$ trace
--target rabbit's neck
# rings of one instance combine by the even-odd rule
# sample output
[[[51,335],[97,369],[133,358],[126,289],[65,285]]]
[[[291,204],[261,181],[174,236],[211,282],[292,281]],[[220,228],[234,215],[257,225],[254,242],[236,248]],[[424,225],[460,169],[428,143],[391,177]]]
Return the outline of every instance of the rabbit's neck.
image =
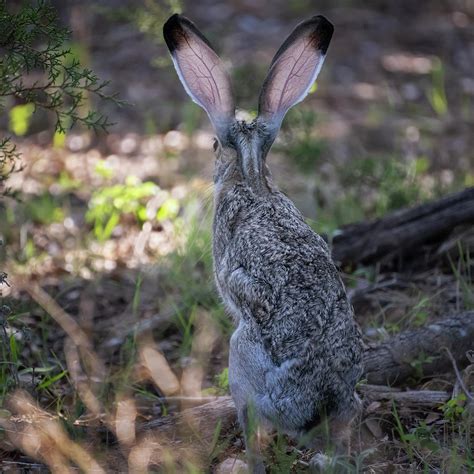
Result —
[[[264,160],[259,157],[253,158],[246,155],[239,154],[230,159],[224,155],[219,157],[216,161],[214,177],[215,189],[214,187],[215,200],[219,201],[221,197],[233,192],[233,188],[237,186],[241,188],[246,188],[249,193],[262,196],[277,191],[272,179],[271,174]]]
[[[219,179],[215,180],[214,187],[214,201],[216,206],[223,201],[227,201],[232,197],[238,200],[244,196],[252,196],[266,199],[271,194],[278,192],[278,189],[271,178],[270,172],[265,164],[265,171],[258,175],[246,176],[240,166],[236,163],[231,163]]]
[[[273,190],[270,173],[265,162],[265,158],[272,141],[265,127],[256,119],[250,123],[248,123],[242,121],[236,122],[231,134],[231,139],[237,152],[237,158],[236,162],[241,175],[242,182],[251,189],[256,194],[265,194]]]

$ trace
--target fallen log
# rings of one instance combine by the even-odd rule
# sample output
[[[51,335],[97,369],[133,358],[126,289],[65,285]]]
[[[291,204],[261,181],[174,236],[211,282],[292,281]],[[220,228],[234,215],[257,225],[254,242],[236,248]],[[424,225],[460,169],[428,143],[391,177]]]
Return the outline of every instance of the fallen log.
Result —
[[[419,253],[422,246],[431,242],[440,242],[457,226],[474,224],[474,186],[438,200],[407,209],[403,209],[373,221],[351,224],[343,227],[340,233],[333,238],[332,245],[332,256],[342,266],[365,264],[390,260],[397,256],[413,253]]]
[[[416,330],[403,332],[375,346],[369,346],[364,354],[365,377],[370,385],[361,385],[360,390],[362,397],[368,401],[394,401],[410,407],[438,407],[449,399],[449,392],[428,390],[412,391],[404,391],[386,385],[401,382],[411,377],[420,375],[420,369],[425,377],[453,369],[447,352],[443,348],[448,348],[458,364],[462,366],[468,363],[466,352],[474,348],[474,311],[467,311],[446,319],[438,321]],[[216,436],[216,426],[219,421],[221,431],[228,433],[236,423],[236,411],[231,397],[218,397],[211,401],[206,397],[203,401],[203,405],[192,407],[176,415],[172,415],[141,424],[140,431],[158,430],[161,435],[173,438],[178,434],[189,433],[189,436],[199,436],[200,441],[209,442]]]
[[[393,401],[405,407],[409,407],[417,409],[426,408],[433,408],[438,407],[450,399],[451,394],[446,391],[422,390],[411,390],[407,391],[395,390],[391,387],[374,385],[362,385],[359,390],[365,402],[376,402]],[[369,404],[369,412],[371,410]]]
[[[236,408],[230,396],[220,396],[202,405],[189,408],[176,415],[171,415],[146,422],[141,425],[140,431],[148,431],[154,429],[158,430],[160,434],[172,439],[178,432],[181,436],[186,431],[191,435],[198,435],[199,439],[205,442],[210,442],[214,437],[216,433],[216,424],[220,421],[220,432],[228,433],[236,423],[237,419]]]
[[[369,383],[379,385],[392,385],[399,384],[411,377],[430,376],[452,370],[452,365],[448,354],[444,348],[449,349],[457,363],[462,367],[468,363],[466,352],[474,349],[474,311],[467,311],[442,320],[437,321],[419,329],[403,332],[390,338],[380,344],[368,346],[364,354],[365,377]]]
[[[128,464],[130,472],[148,472],[149,465],[158,466],[171,459],[184,465],[192,459],[193,464],[205,466],[219,439],[224,438],[229,439],[229,434],[233,432],[237,433],[237,415],[234,403],[230,395],[209,400],[209,396],[202,399],[208,403],[187,409],[180,413],[143,423],[137,427],[139,432],[136,442],[129,451],[121,451],[117,446],[109,448],[106,460],[102,459],[102,463],[113,467],[113,471],[123,470],[124,466]],[[8,405],[12,413],[10,419],[0,417],[0,425],[4,428],[11,443],[26,452],[50,465],[57,465],[53,455],[64,450],[81,467],[85,466],[85,471],[91,472],[90,465],[95,468],[94,472],[105,472],[93,457],[79,446],[72,450],[71,445],[75,445],[59,427],[57,418],[47,412],[35,407],[34,403],[21,403],[17,394]],[[403,391],[386,386],[362,385],[359,390],[365,402],[364,418],[369,414],[392,413],[392,402],[396,403],[400,413],[413,410],[437,409],[450,399],[450,393],[443,391],[422,390],[418,391]],[[42,445],[38,444],[38,438],[52,436],[57,444],[53,446],[51,439],[45,439]],[[34,416],[23,416],[26,410],[30,412],[34,409]],[[35,444],[31,445],[31,440],[33,433]],[[67,467],[61,466],[65,472]],[[37,450],[32,452],[32,446]],[[366,424],[370,421],[367,417]]]
[[[179,432],[181,442],[191,442],[192,436],[197,436],[203,447],[215,438],[217,425],[220,431],[228,434],[230,430],[237,427],[237,413],[232,398],[228,396],[221,396],[200,406],[187,409],[177,415],[171,415],[155,420],[149,421],[141,425],[139,429],[142,433],[155,430],[163,437],[174,439]],[[370,411],[373,411],[369,404],[373,402],[394,402],[405,408],[421,409],[438,408],[450,399],[451,394],[445,391],[422,390],[400,391],[387,386],[363,385],[359,390]],[[182,438],[184,432],[188,433],[188,439]]]

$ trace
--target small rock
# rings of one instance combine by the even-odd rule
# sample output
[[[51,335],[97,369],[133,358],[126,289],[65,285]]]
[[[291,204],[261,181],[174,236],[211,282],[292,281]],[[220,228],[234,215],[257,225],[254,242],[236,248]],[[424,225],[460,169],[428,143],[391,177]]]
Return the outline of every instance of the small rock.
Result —
[[[215,471],[215,474],[248,474],[249,470],[247,464],[243,461],[239,459],[235,458],[228,458],[218,465]]]

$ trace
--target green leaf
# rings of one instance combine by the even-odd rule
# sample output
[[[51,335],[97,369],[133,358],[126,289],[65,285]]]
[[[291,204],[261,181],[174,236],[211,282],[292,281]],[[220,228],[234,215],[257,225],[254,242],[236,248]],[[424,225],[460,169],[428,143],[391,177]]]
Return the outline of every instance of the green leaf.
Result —
[[[415,160],[415,168],[416,174],[420,174],[424,173],[428,170],[429,166],[429,160],[425,157],[421,157]]]
[[[147,209],[145,206],[141,206],[138,210],[137,213],[137,217],[141,222],[145,222],[147,219]]]
[[[100,176],[106,179],[109,179],[113,177],[114,173],[114,172],[111,166],[107,161],[103,160],[100,160],[96,163],[95,168],[95,172]]]
[[[10,111],[10,128],[13,133],[17,136],[24,136],[28,130],[31,117],[35,110],[35,105],[32,103],[26,103],[28,104],[14,106]]]
[[[67,370],[63,370],[63,371],[53,377],[47,378],[37,387],[40,389],[45,389],[61,379],[67,374]]]
[[[163,204],[158,211],[156,217],[158,221],[160,221],[168,219],[172,219],[176,217],[179,211],[180,206],[178,200],[174,198],[168,198]]]
[[[18,348],[16,340],[13,334],[9,337],[10,352],[11,360],[11,361],[15,363],[19,362],[18,361]]]
[[[219,388],[224,391],[229,391],[229,372],[228,368],[224,368],[221,373],[219,373],[216,377],[216,381]]]
[[[66,133],[59,131],[55,131],[53,138],[53,147],[59,149],[64,148],[66,139]]]

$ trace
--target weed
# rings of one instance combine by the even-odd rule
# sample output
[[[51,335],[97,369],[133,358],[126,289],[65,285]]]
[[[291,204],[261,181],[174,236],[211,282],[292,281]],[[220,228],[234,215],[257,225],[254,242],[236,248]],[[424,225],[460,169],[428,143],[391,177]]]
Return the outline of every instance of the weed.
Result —
[[[419,327],[424,326],[429,316],[429,311],[430,298],[426,297],[422,297],[415,305],[412,310],[412,314],[410,318],[409,317],[410,321],[414,326]]]
[[[401,331],[401,327],[399,322],[393,322],[389,321],[384,324],[384,328],[388,334],[393,335],[397,334]]]
[[[182,311],[176,310],[173,321],[177,328],[181,336],[181,342],[180,351],[182,356],[186,356],[190,353],[192,345],[193,337],[193,329],[196,318],[196,311],[194,307],[191,311]]]
[[[199,222],[193,219],[189,226],[184,245],[168,256],[164,264],[167,270],[166,277],[162,285],[165,292],[178,294],[179,306],[184,311],[189,313],[197,305],[211,311],[212,315],[219,318],[221,314],[219,310],[220,304],[215,290],[212,276],[213,272],[210,225],[206,222]]]
[[[57,183],[62,190],[65,191],[72,191],[77,189],[81,187],[81,181],[75,179],[71,177],[71,176],[67,171],[63,170],[64,171],[61,171],[58,178]]]
[[[317,117],[315,113],[312,109],[301,107],[302,108],[293,109],[288,113],[285,119],[285,125],[282,131],[283,144],[276,147],[276,150],[281,152],[292,159],[302,172],[314,171],[315,167],[321,163],[321,157],[326,145],[322,139],[317,137],[314,132],[317,121]]]
[[[316,231],[331,235],[341,226],[353,222],[381,216],[389,212],[427,199],[431,195],[424,188],[421,183],[429,168],[429,161],[423,156],[409,162],[405,162],[397,157],[383,156],[379,157],[370,156],[359,158],[355,158],[342,166],[337,167],[337,175],[340,180],[340,193],[334,198],[321,200],[317,219],[313,226]],[[323,189],[325,184],[321,182],[317,185]],[[311,156],[315,159],[318,155],[312,152]]]
[[[394,418],[396,431],[409,457],[410,461],[413,461],[414,457],[413,451],[412,438],[408,434],[404,428],[398,413],[395,402],[392,402],[392,414]]]
[[[39,224],[48,225],[53,223],[62,221],[64,218],[64,211],[58,204],[56,199],[52,196],[48,194],[44,194],[26,202],[25,207],[25,215],[34,222]]]
[[[105,160],[98,160],[95,166],[94,170],[97,175],[107,180],[111,179],[114,175],[114,173],[113,169],[110,164],[110,163]]]
[[[229,394],[230,389],[229,387],[228,368],[224,368],[221,372],[214,377],[214,386],[204,390],[203,392],[207,395],[211,395],[220,396]]]
[[[278,433],[277,434],[270,446],[270,452],[272,460],[270,468],[270,472],[273,474],[285,474],[291,472],[292,467],[297,458],[297,451],[293,449],[288,445],[288,441],[285,435]]]
[[[221,435],[222,422],[223,421],[219,420],[216,425],[210,445],[209,449],[210,453],[209,460],[209,464],[212,464],[213,461],[227,449],[230,443],[230,440],[225,438],[219,442],[220,435]]]
[[[433,109],[439,117],[443,117],[448,111],[448,103],[445,85],[445,69],[443,63],[438,57],[433,60],[433,66],[431,78],[432,82],[431,86],[427,92],[427,97]]]
[[[9,113],[10,117],[10,128],[13,133],[18,136],[22,136],[26,134],[28,130],[31,118],[35,110],[35,104],[31,103],[26,104],[18,105],[11,108]]]
[[[10,326],[11,310],[9,306],[3,304],[0,308],[0,339],[1,343],[0,348],[1,359],[0,366],[0,400],[3,400],[7,392],[18,384],[18,379],[19,348],[15,337],[15,333],[12,327]]]
[[[62,370],[62,371],[55,375],[45,377],[41,383],[39,384],[37,388],[41,390],[42,389],[46,389],[48,388],[55,383],[59,381],[64,377],[67,375],[67,370]]]
[[[425,364],[429,364],[433,362],[436,358],[436,357],[427,355],[423,352],[421,352],[417,357],[410,361],[410,366],[414,368],[415,372],[415,378],[420,380],[423,376],[423,367]]]
[[[137,317],[141,299],[141,289],[143,281],[143,277],[140,273],[136,280],[135,285],[135,289],[132,302],[132,310],[135,320]]]
[[[221,372],[220,374],[216,375],[215,379],[217,387],[224,392],[228,393],[229,391],[229,377],[228,368],[224,368]]]
[[[134,369],[135,364],[138,358],[138,346],[136,331],[128,335],[121,347],[119,355],[120,369],[110,381],[111,382],[110,387],[114,387],[117,390],[122,388],[124,389],[129,386],[131,375]]]
[[[62,131],[55,131],[54,135],[53,136],[53,148],[60,149],[60,148],[64,148],[66,141],[66,132]]]
[[[140,223],[150,220],[162,221],[168,219],[174,219],[178,214],[180,207],[179,202],[170,196],[169,192],[162,190],[153,182],[146,182],[140,183],[136,177],[129,176],[124,184],[118,184],[104,187],[94,192],[89,203],[89,209],[86,214],[86,220],[93,224],[95,237],[100,241],[108,240],[125,215],[132,215]],[[151,198],[155,198],[159,201],[155,208],[154,215],[149,215],[154,211],[146,206]]]
[[[462,416],[465,410],[464,407],[467,399],[466,394],[462,393],[452,398],[444,404],[439,408],[443,411],[443,415],[446,420],[452,422],[458,421]]]
[[[364,189],[370,189],[374,190],[373,198],[364,200],[365,212],[379,216],[391,211],[417,202],[426,197],[423,193],[418,181],[419,177],[426,172],[428,165],[427,159],[422,157],[407,163],[395,158],[366,157],[358,160],[354,160],[351,166],[340,169],[343,188],[356,190],[358,195],[362,195]]]

